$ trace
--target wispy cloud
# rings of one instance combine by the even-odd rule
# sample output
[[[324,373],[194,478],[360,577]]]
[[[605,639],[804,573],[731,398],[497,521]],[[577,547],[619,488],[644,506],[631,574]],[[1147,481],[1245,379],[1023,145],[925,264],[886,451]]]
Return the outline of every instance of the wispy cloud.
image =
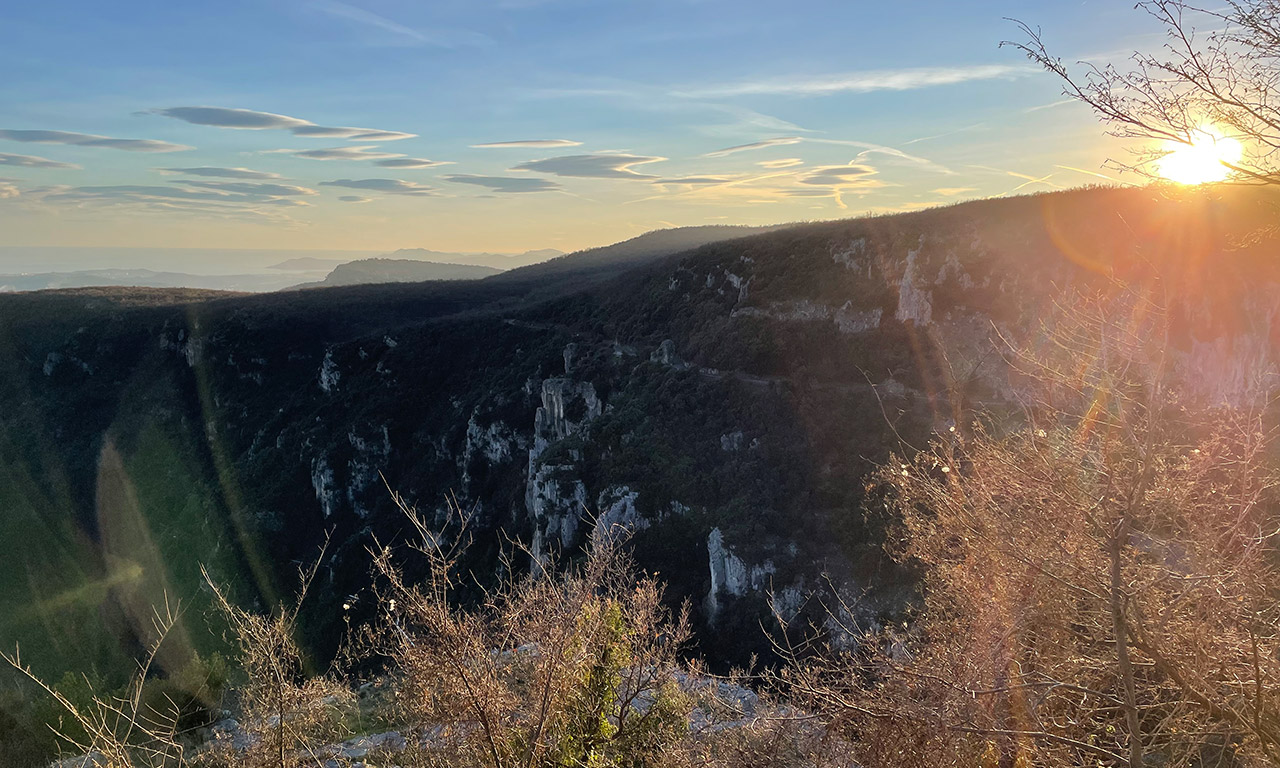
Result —
[[[201,166],[197,167],[178,168],[176,167],[155,169],[162,173],[221,178],[248,180],[273,180],[283,178],[278,174],[258,171],[240,167],[221,167]]]
[[[1073,98],[1068,98],[1028,108],[1023,110],[1023,114],[1029,114],[1075,103],[1078,101]]]
[[[583,142],[564,139],[539,139],[537,140],[520,140],[484,143],[469,145],[473,148],[494,149],[507,148],[551,148],[580,146]]]
[[[954,171],[940,164],[925,158],[908,153],[896,148],[862,141],[833,139],[806,138],[805,141],[814,143],[854,147],[863,150],[855,157],[855,161],[862,161],[873,155],[879,155],[903,162],[946,175],[954,175]]]
[[[453,162],[447,161],[435,161],[423,158],[401,157],[394,157],[375,161],[374,164],[383,167],[401,169],[424,169],[454,164]]]
[[[781,158],[781,159],[761,161],[756,164],[767,169],[781,169],[799,166],[804,164],[803,160],[799,158]]]
[[[877,170],[870,166],[857,164],[842,166],[827,166],[814,169],[803,174],[797,178],[797,183],[814,186],[821,186],[844,187],[865,185],[867,179],[877,174]]]
[[[809,136],[791,136],[772,138],[717,150],[702,155],[709,158],[722,157],[741,152],[765,149],[776,146],[784,146],[802,143],[811,143],[852,147],[861,150],[855,158],[855,162],[864,160],[873,155],[882,155],[937,172],[950,175],[952,171],[944,166],[925,158],[913,155],[896,148],[862,141],[820,138]],[[779,165],[763,165],[770,168],[782,168],[797,164],[801,161],[794,159],[779,160]]]
[[[259,195],[269,197],[283,197],[308,196],[317,194],[315,190],[299,186],[270,183],[243,181],[203,181],[186,180],[173,182],[188,187],[214,190],[219,192],[249,195]]]
[[[26,155],[0,153],[0,166],[8,166],[34,168],[65,169],[78,169],[81,167],[76,165],[47,159],[42,157]]]
[[[466,174],[453,174],[444,177],[447,181],[484,187],[496,192],[511,193],[527,193],[557,191],[563,190],[562,186],[552,181],[545,179],[522,177],[489,176]]]
[[[340,202],[355,203],[367,203],[373,200],[370,198],[354,195],[342,195],[337,198]]]
[[[288,154],[293,156],[307,159],[327,161],[338,160],[377,160],[403,157],[399,154],[380,152],[376,146],[347,146],[306,150],[293,150],[289,149],[267,150],[266,152],[277,154]]]
[[[516,165],[512,170],[531,171],[565,177],[641,180],[653,180],[658,176],[639,173],[631,170],[634,166],[663,161],[667,158],[652,156],[643,156],[618,153],[620,154],[595,154],[564,156],[531,161]]]
[[[389,141],[412,138],[417,134],[366,128],[324,126],[302,119],[274,113],[246,109],[205,106],[180,106],[149,110],[142,114],[155,114],[180,120],[197,125],[244,130],[287,130],[298,136],[314,138],[342,138],[359,141]]]
[[[42,195],[43,201],[80,206],[125,206],[160,211],[177,211],[248,216],[252,218],[263,218],[280,221],[279,213],[269,213],[273,208],[303,206],[308,204],[291,196],[283,197],[272,194],[281,190],[271,189],[274,185],[263,185],[264,188],[248,189],[242,188],[220,189],[194,186],[200,184],[214,184],[218,182],[194,182],[186,181],[170,186],[148,185],[112,185],[65,187],[55,188]],[[238,182],[226,182],[233,185]]]
[[[34,130],[0,129],[0,139],[26,143],[59,144],[108,148],[126,151],[160,153],[190,150],[195,148],[189,146],[161,141],[144,139],[128,139],[54,130]]]
[[[803,142],[804,138],[795,136],[774,138],[725,148],[706,153],[703,157],[713,158],[726,156],[740,152],[757,150],[777,146],[789,145]]]
[[[686,89],[681,95],[695,97],[728,97],[746,95],[788,95],[815,96],[839,93],[865,93],[877,91],[901,91],[984,80],[1014,78],[1036,70],[1023,66],[995,65],[976,65],[952,67],[927,67],[886,70],[873,70],[826,75],[778,77]]]
[[[1138,186],[1137,184],[1098,172],[1072,166],[1060,165],[1055,165],[1055,167],[1103,179],[1113,183],[1125,186]]]
[[[1051,173],[1038,177],[1029,174],[988,166],[974,164],[969,167],[1024,180],[1025,182],[1002,194],[1011,194],[1022,190],[1028,187],[1038,185],[1047,186],[1054,189],[1064,188],[1051,180],[1055,174]]]
[[[377,192],[388,194],[421,197],[431,197],[440,195],[438,190],[433,187],[403,180],[393,179],[372,178],[370,179],[342,179],[331,181],[320,182],[320,186],[330,186]]]
[[[936,194],[951,197],[962,195],[967,193],[976,192],[978,188],[970,187],[945,187],[932,190]]]
[[[411,27],[365,9],[334,0],[318,0],[310,5],[322,13],[390,34],[401,43],[430,46],[451,49],[492,44],[493,40],[485,35],[471,30],[434,28],[422,29]]]
[[[689,177],[676,177],[655,179],[652,183],[660,185],[671,185],[675,186],[686,185],[707,185],[722,184],[733,180],[735,177],[725,176],[691,176]]]

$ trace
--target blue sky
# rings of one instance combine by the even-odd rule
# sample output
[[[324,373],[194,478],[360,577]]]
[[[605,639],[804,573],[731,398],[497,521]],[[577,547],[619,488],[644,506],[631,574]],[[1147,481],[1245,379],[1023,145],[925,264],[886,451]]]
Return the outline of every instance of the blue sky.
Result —
[[[1063,102],[1059,84],[998,42],[1017,33],[1007,16],[1043,26],[1052,49],[1068,60],[1114,58],[1159,42],[1131,2],[916,2],[693,0],[234,0],[217,2],[63,1],[0,5],[0,245],[491,250],[570,249],[614,241],[662,226],[708,223],[761,223],[834,218],[1097,181],[1104,161],[1123,152],[1081,105]]]

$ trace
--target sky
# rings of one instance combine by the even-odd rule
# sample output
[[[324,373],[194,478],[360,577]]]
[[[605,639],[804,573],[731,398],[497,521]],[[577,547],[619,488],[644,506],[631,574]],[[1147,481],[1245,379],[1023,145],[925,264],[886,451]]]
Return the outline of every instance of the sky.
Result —
[[[223,0],[217,2],[57,0],[0,3],[0,246],[102,246],[136,248],[518,251],[540,248],[571,250],[625,239],[655,228],[701,224],[770,224],[909,210],[968,199],[1068,187],[1115,178],[1102,164],[1125,151],[1083,106],[1063,98],[1060,83],[999,42],[1020,36],[1010,17],[1041,27],[1050,49],[1065,60],[1107,61],[1159,44],[1157,31],[1129,0],[1056,1],[666,0]]]

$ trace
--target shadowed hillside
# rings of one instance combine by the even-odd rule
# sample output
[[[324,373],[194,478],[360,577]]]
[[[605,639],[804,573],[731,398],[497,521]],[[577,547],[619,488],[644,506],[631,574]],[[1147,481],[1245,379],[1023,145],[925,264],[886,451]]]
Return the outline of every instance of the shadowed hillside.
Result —
[[[671,598],[692,600],[704,650],[716,659],[742,661],[759,647],[758,623],[771,593],[788,616],[818,618],[808,594],[838,588],[868,625],[893,617],[909,601],[913,582],[880,553],[884,521],[865,496],[863,477],[900,439],[915,442],[959,422],[978,404],[1000,411],[1019,391],[999,352],[998,338],[1034,339],[1056,295],[1067,287],[1106,287],[1110,275],[1167,280],[1179,316],[1175,364],[1205,401],[1239,400],[1276,374],[1273,318],[1280,316],[1269,193],[1240,189],[1166,198],[1156,191],[1099,189],[974,203],[905,215],[801,225],[680,250],[689,240],[727,231],[649,235],[604,251],[586,251],[479,281],[351,287],[255,296],[103,289],[0,296],[0,543],[0,639],[48,674],[75,667],[120,670],[145,636],[144,609],[167,593],[185,600],[184,641],[197,651],[217,649],[197,571],[202,563],[245,604],[269,604],[287,590],[288,576],[333,533],[305,629],[318,659],[333,650],[343,602],[368,589],[370,535],[396,541],[404,525],[387,492],[388,485],[423,510],[445,510],[446,493],[476,513],[475,574],[490,573],[500,534],[518,537],[539,553],[576,550],[596,526],[633,525],[639,563],[671,582]],[[372,607],[356,601],[353,620]]]

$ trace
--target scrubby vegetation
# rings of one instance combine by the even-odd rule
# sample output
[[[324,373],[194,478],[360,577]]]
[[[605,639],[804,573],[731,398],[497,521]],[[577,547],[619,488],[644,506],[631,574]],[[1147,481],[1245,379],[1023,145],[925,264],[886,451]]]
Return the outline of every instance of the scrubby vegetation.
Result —
[[[1267,766],[1280,757],[1280,727],[1273,697],[1280,693],[1276,474],[1268,413],[1246,408],[1199,408],[1183,399],[1166,366],[1171,323],[1156,283],[1079,297],[1050,319],[1038,344],[1008,352],[1030,404],[1017,423],[981,415],[935,434],[931,444],[881,464],[868,497],[890,509],[890,554],[920,577],[919,598],[903,622],[860,625],[850,606],[830,602],[818,623],[775,615],[772,633],[778,663],[722,678],[710,674],[696,658],[687,605],[673,611],[659,579],[635,568],[627,529],[598,529],[581,553],[528,570],[532,555],[513,540],[503,543],[496,577],[469,570],[473,517],[452,504],[447,518],[423,514],[395,495],[412,535],[408,541],[369,541],[374,567],[363,620],[348,622],[343,654],[328,673],[311,669],[297,640],[301,604],[265,614],[237,607],[210,583],[235,641],[240,667],[224,705],[236,716],[209,727],[205,706],[162,693],[144,667],[122,696],[104,696],[91,682],[45,689],[68,714],[60,726],[65,744],[111,768],[382,765],[569,768],[723,766],[1141,766]],[[150,659],[159,657],[176,619],[160,618]],[[204,666],[210,692],[221,675]],[[302,574],[304,597],[318,569]]]

